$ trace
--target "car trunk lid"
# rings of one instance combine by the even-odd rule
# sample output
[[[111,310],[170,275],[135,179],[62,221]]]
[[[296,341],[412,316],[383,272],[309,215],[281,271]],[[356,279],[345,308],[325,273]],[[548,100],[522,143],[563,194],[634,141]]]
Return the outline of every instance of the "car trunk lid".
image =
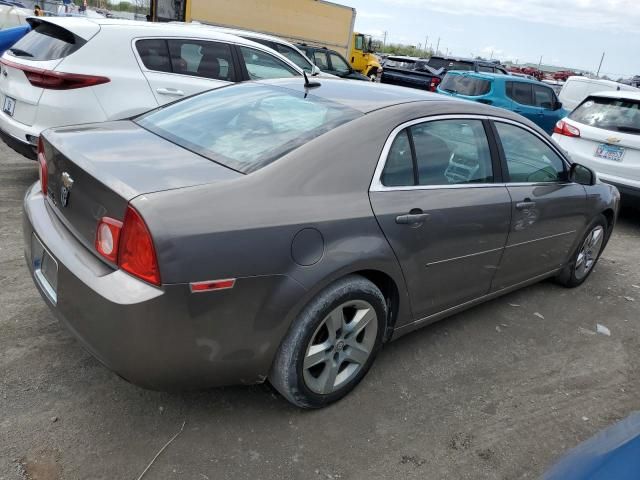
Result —
[[[142,194],[216,182],[242,177],[243,175],[171,143],[129,121],[120,121],[100,124],[58,128],[42,134],[48,173],[48,201],[58,216],[81,242],[93,250],[98,221],[103,217],[110,217],[122,221],[129,201]]]

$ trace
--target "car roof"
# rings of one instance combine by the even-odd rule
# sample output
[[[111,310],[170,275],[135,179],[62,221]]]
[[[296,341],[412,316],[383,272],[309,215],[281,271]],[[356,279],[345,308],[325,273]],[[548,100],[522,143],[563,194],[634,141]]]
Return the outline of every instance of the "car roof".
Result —
[[[201,28],[208,28],[219,31],[219,32],[242,37],[247,37],[265,40],[286,45],[297,49],[293,43],[289,42],[282,38],[277,36],[249,30],[238,29],[200,23],[188,23],[189,26],[197,26]]]
[[[429,58],[431,58],[447,60],[477,64],[480,64],[496,66],[502,66],[498,61],[484,60],[469,58],[460,57],[446,56],[438,55],[434,55]]]
[[[599,97],[620,99],[640,101],[640,90],[637,92],[626,90],[620,90],[618,91],[603,91],[591,93],[590,92],[589,97]]]
[[[373,111],[397,105],[416,102],[431,102],[440,104],[447,103],[454,104],[460,107],[461,103],[468,104],[470,110],[477,111],[477,106],[486,107],[486,114],[496,116],[496,111],[500,112],[500,110],[473,102],[469,102],[457,98],[420,90],[372,82],[363,82],[343,79],[323,78],[313,78],[322,85],[309,89],[305,89],[304,80],[298,77],[290,78],[258,81],[254,83],[277,86],[308,94],[352,108],[366,114]],[[505,116],[510,118],[508,111],[504,110]]]
[[[513,81],[525,83],[531,83],[542,84],[544,83],[537,80],[521,76],[511,75],[506,75],[501,73],[485,72],[481,72],[462,70],[451,70],[446,73],[449,74],[453,73],[453,74],[473,76],[480,78],[491,79],[502,79],[506,81]]]

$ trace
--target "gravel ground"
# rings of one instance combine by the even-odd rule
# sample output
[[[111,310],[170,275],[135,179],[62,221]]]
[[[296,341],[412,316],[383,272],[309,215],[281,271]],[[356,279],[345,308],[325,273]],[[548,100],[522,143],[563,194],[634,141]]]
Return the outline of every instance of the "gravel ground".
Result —
[[[566,450],[640,408],[640,215],[625,212],[593,276],[579,289],[567,290],[545,281],[425,328],[385,347],[364,382],[342,402],[320,411],[300,411],[287,404],[267,386],[226,388],[187,394],[152,393],[129,384],[99,365],[55,320],[33,286],[22,259],[21,200],[26,187],[37,179],[35,162],[24,160],[0,143],[0,419],[0,479],[137,479],[160,448],[186,423],[183,431],[146,472],[145,479],[349,479],[416,478],[502,479],[535,478]],[[610,336],[595,333],[598,323],[610,329]]]

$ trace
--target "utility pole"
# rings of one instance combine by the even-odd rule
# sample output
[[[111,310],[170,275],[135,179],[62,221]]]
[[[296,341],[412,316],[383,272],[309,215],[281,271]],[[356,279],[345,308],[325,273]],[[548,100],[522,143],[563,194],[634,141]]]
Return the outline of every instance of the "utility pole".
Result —
[[[387,31],[384,31],[383,47],[386,47],[387,33]]]
[[[599,77],[599,73],[605,56],[605,52],[603,52],[600,62],[597,72],[596,77]]]
[[[490,56],[490,60],[494,59],[493,58],[494,50],[492,49]]]
[[[436,52],[436,56],[437,55],[439,51],[440,37],[438,37],[438,39],[435,54]]]
[[[539,62],[538,70],[539,69],[540,69],[542,61],[543,56],[541,55]]]
[[[429,39],[428,34],[425,38],[424,48],[425,52],[425,57],[428,53],[428,50],[427,52],[428,46],[428,37]]]

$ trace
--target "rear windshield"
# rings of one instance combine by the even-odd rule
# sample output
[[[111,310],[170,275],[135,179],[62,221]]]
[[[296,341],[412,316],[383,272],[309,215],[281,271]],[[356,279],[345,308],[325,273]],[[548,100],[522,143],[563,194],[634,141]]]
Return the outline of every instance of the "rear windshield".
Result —
[[[45,22],[38,25],[9,49],[10,53],[15,56],[40,61],[52,60],[64,58],[82,47],[87,42],[71,32],[61,27]]]
[[[589,97],[572,112],[568,117],[577,122],[587,125],[608,130],[634,134],[640,134],[640,101],[636,100],[632,100],[600,97]]]
[[[432,68],[436,70],[443,68],[447,70],[451,70],[474,71],[474,64],[470,62],[451,60],[439,58],[432,58],[428,61],[428,65]]]
[[[480,96],[489,93],[491,86],[491,81],[467,75],[463,75],[448,73],[445,76],[440,86],[441,89],[448,92],[468,96]]]
[[[413,69],[415,65],[415,61],[406,59],[396,59],[388,58],[384,64],[385,67],[398,68]]]
[[[270,163],[318,136],[362,115],[356,110],[308,94],[270,85],[250,84],[239,84],[210,91],[140,116],[136,121],[140,126],[180,146],[239,172],[250,173]]]

